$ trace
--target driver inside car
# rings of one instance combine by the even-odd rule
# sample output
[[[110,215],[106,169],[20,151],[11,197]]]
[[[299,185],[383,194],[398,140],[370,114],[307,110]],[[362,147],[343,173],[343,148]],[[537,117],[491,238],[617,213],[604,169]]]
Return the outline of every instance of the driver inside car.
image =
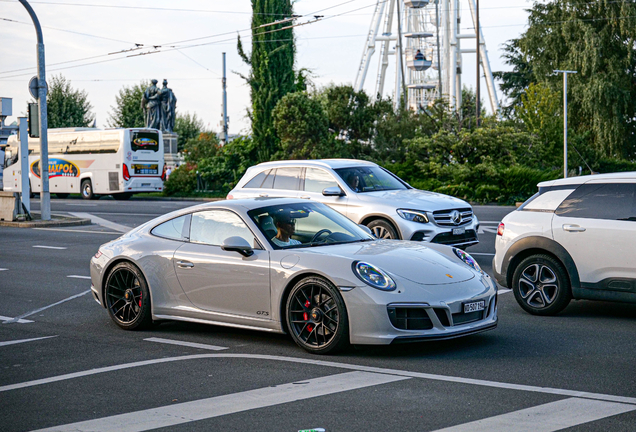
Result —
[[[276,236],[271,239],[273,243],[281,247],[296,245],[301,245],[300,241],[291,238],[295,231],[295,225],[296,221],[288,212],[280,212],[272,215],[277,231]]]

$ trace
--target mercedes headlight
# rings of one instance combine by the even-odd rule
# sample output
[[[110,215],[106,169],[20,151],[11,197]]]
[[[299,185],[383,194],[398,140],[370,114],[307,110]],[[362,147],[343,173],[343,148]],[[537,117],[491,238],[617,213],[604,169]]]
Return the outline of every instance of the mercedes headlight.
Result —
[[[425,212],[421,211],[401,209],[398,209],[397,212],[403,219],[420,223],[428,223],[429,221],[428,217]]]
[[[357,277],[365,283],[374,288],[385,291],[392,291],[396,289],[396,285],[392,278],[385,272],[379,268],[369,263],[358,261],[354,261],[352,264],[352,268]]]
[[[483,272],[479,265],[473,257],[469,254],[462,250],[457,248],[453,248],[454,253],[458,256],[457,257],[467,265],[477,271],[483,273]]]

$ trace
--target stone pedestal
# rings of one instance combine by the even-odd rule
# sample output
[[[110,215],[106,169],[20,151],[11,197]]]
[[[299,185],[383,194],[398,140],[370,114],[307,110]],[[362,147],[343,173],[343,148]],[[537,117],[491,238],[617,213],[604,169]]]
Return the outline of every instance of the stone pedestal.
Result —
[[[185,162],[183,157],[178,152],[178,134],[167,132],[163,132],[164,152],[164,157],[166,165],[173,168],[181,165]]]

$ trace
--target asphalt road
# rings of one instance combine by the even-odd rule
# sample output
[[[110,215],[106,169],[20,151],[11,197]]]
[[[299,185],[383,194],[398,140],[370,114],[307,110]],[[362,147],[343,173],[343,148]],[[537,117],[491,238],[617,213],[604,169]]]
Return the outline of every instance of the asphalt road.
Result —
[[[154,217],[195,203],[179,201],[52,200],[52,212],[87,213],[102,225],[55,229],[0,228],[0,349],[0,431],[51,430],[112,430],[221,431],[230,430],[295,431],[318,427],[329,431],[434,431],[446,428],[454,432],[489,430],[524,431],[636,431],[636,305],[576,301],[557,317],[534,317],[520,310],[510,292],[499,293],[499,328],[490,332],[449,341],[382,347],[356,347],[336,356],[313,356],[302,351],[287,336],[196,324],[169,322],[140,333],[120,330],[89,294],[88,261],[101,244]],[[474,210],[482,222],[481,243],[469,250],[489,273],[497,223],[511,208],[477,206]]]

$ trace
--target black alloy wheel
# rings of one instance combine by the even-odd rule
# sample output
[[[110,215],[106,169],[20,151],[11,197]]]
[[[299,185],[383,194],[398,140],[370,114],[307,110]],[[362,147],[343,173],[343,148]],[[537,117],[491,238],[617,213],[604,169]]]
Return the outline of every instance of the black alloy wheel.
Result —
[[[526,258],[517,266],[513,275],[513,290],[515,298],[521,307],[528,312],[535,315],[554,315],[563,310],[569,303],[571,299],[571,293],[569,281],[567,274],[561,263],[549,255],[539,254]]]
[[[376,219],[367,224],[367,226],[372,232],[375,237],[379,239],[399,239],[396,231],[390,223],[382,219]]]
[[[150,309],[150,297],[146,282],[139,269],[130,263],[126,262],[122,262],[114,266],[109,273],[106,280],[105,295],[105,301],[109,314],[115,323],[122,328],[128,330],[135,330],[147,327],[152,321]]]
[[[296,284],[288,297],[286,310],[288,329],[294,340],[298,345],[310,353],[319,354],[335,353],[349,344],[349,328],[347,314],[343,299],[335,286],[323,278],[315,277],[307,277]]]
[[[92,185],[91,181],[88,179],[86,179],[82,181],[81,186],[81,194],[83,199],[90,200],[95,198],[95,196],[93,192]]]

